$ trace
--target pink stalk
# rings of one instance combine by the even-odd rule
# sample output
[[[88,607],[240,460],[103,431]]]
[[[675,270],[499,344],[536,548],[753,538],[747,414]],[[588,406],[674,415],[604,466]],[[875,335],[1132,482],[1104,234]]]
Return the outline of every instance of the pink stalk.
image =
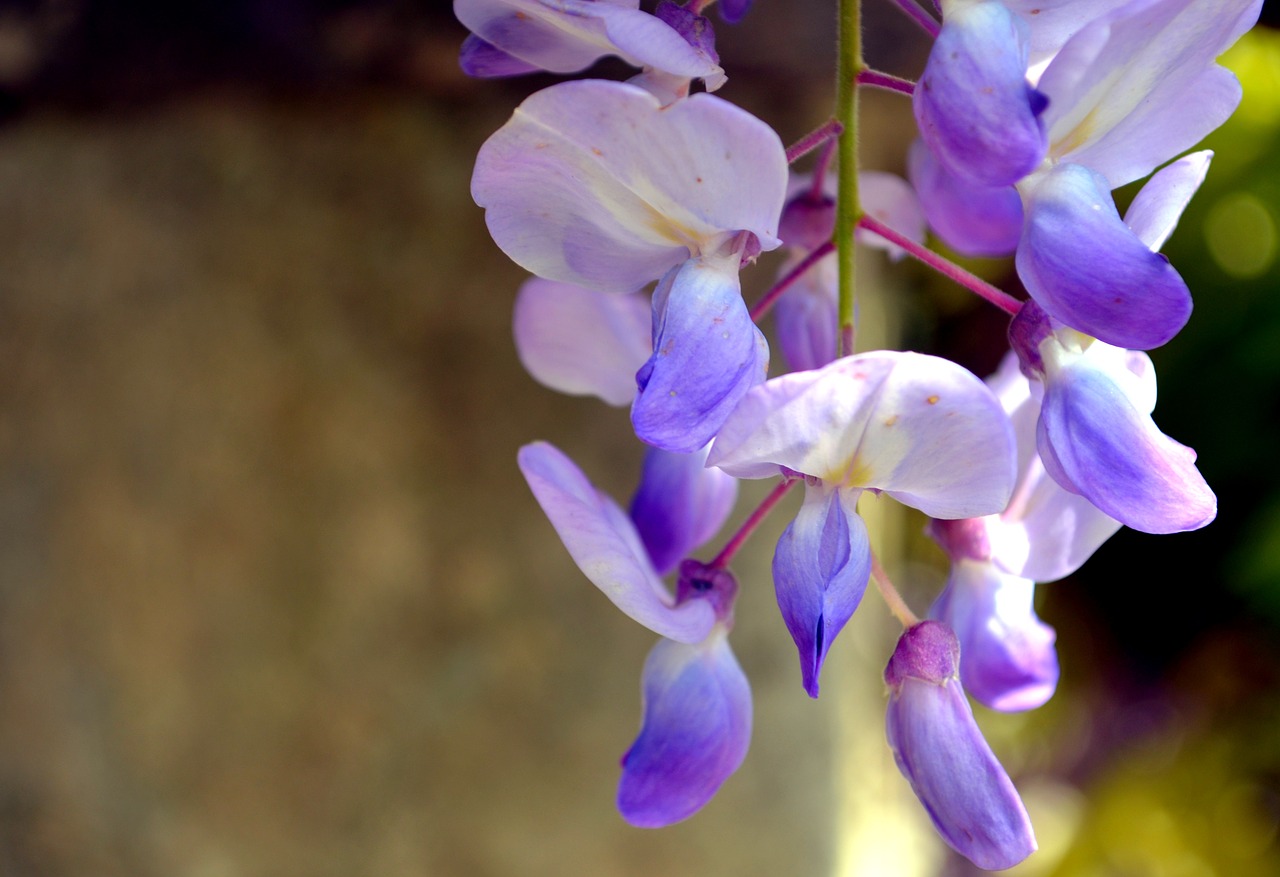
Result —
[[[824,125],[804,136],[786,150],[786,160],[790,164],[817,148],[837,138],[843,132],[843,127],[840,122],[834,119],[830,119]]]
[[[750,315],[753,322],[757,322],[765,316],[775,303],[777,299],[807,271],[822,258],[831,253],[835,248],[834,241],[826,241],[807,255],[769,290],[761,298],[751,310]]]
[[[726,568],[736,553],[773,508],[782,498],[793,484],[802,479],[791,477],[785,477],[765,498],[760,505],[747,519],[709,565],[714,568]]]
[[[875,554],[872,553],[872,578],[891,612],[900,622],[905,629],[918,624],[920,620],[907,605],[896,588],[888,577]]]
[[[940,29],[939,23],[925,10],[921,8],[912,0],[894,0],[896,6],[928,33],[932,37],[937,37]]]
[[[834,137],[825,143],[815,166],[812,184],[810,191],[811,197],[816,200],[822,199],[824,192],[825,177],[835,156],[839,141],[839,137]]]
[[[857,85],[874,87],[903,94],[910,96],[914,94],[915,83],[909,80],[871,69],[864,69],[856,75]]]
[[[985,300],[1011,315],[1016,315],[1022,307],[1022,302],[948,260],[897,232],[866,213],[857,220],[858,225],[890,241],[918,260],[970,290]]]

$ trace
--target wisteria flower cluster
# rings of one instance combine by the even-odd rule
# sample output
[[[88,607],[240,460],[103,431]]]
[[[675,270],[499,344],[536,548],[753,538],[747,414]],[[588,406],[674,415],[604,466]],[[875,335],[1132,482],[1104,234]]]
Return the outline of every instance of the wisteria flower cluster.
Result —
[[[771,570],[778,606],[798,653],[802,686],[817,698],[824,660],[873,580],[904,630],[886,668],[888,745],[944,840],[983,869],[1009,868],[1037,848],[1019,793],[978,730],[968,698],[1000,711],[1035,709],[1052,696],[1059,676],[1054,631],[1033,612],[1035,586],[1073,573],[1122,525],[1154,535],[1196,529],[1214,520],[1217,500],[1195,465],[1195,454],[1155,426],[1156,379],[1147,351],[1171,341],[1191,315],[1191,292],[1160,249],[1210,167],[1210,152],[1183,154],[1228,117],[1241,99],[1238,82],[1215,60],[1258,19],[1259,0],[942,0],[934,11],[894,0],[934,42],[917,82],[868,69],[859,55],[859,0],[840,0],[840,60],[835,118],[788,150],[767,124],[713,93],[726,85],[705,0],[640,9],[637,0],[454,0],[455,15],[473,32],[460,50],[463,70],[480,77],[579,72],[609,54],[640,69],[629,82],[572,79],[531,94],[478,152],[471,190],[497,246],[531,274],[515,301],[517,351],[531,375],[550,388],[628,407],[636,437],[648,447],[636,492],[625,511],[550,443],[524,446],[517,462],[539,504],[581,571],[623,612],[661,637],[642,668],[642,729],[623,759],[617,806],[631,824],[654,828],[685,819],[705,805],[745,759],[752,728],[751,690],[729,644],[739,583],[728,566],[741,545],[790,488],[803,483],[803,504],[777,543]],[[952,361],[917,351],[856,350],[852,271],[855,243],[917,258],[966,286],[1011,316],[1005,361],[985,383]],[[924,621],[911,612],[879,564],[857,506],[865,493],[888,496],[927,515],[929,532],[951,560],[950,577]],[[856,166],[857,87],[896,90],[911,99],[920,136],[904,158],[910,181]],[[927,230],[962,255],[1013,255],[1026,299],[993,288],[925,246]],[[733,513],[739,479],[771,479],[773,491],[711,560],[692,559]],[[774,249],[786,252],[776,285],[751,307],[743,299],[738,273]],[[770,349],[758,325],[769,313],[789,372],[770,377]],[[1122,218],[1111,191],[1150,177]],[[749,13],[750,0],[720,0],[719,17],[731,25]],[[817,151],[812,173],[792,173],[792,161]]]

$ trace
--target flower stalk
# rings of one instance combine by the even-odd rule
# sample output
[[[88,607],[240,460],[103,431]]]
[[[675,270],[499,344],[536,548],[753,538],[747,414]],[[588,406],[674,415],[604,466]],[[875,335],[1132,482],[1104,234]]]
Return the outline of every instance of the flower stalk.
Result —
[[[838,266],[838,297],[837,316],[839,328],[838,353],[843,356],[854,353],[856,250],[854,232],[861,209],[858,190],[858,138],[859,92],[856,76],[864,69],[861,44],[861,0],[840,0],[839,9],[837,67],[837,119],[843,127],[838,153],[839,169],[835,235]]]

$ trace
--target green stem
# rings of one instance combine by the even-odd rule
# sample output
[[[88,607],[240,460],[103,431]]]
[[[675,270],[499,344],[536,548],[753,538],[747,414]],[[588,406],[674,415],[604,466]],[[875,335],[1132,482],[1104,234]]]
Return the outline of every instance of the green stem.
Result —
[[[857,76],[864,66],[861,45],[860,0],[839,0],[836,118],[843,127],[838,154],[839,171],[835,235],[838,265],[838,317],[840,333],[840,355],[850,355],[854,349],[854,338],[856,255],[854,237],[855,226],[861,211],[858,192],[857,170],[858,100]]]

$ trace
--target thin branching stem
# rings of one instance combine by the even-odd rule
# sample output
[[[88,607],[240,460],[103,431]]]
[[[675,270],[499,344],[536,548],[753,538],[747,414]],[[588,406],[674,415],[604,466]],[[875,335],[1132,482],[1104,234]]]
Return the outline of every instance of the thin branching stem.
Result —
[[[774,507],[783,497],[793,484],[802,479],[791,477],[784,477],[750,515],[724,547],[708,565],[714,568],[726,568],[741,547]]]
[[[865,214],[858,219],[859,226],[878,235],[905,250],[908,254],[975,293],[980,297],[1011,315],[1016,315],[1024,303],[940,255],[894,230],[871,216]]]

